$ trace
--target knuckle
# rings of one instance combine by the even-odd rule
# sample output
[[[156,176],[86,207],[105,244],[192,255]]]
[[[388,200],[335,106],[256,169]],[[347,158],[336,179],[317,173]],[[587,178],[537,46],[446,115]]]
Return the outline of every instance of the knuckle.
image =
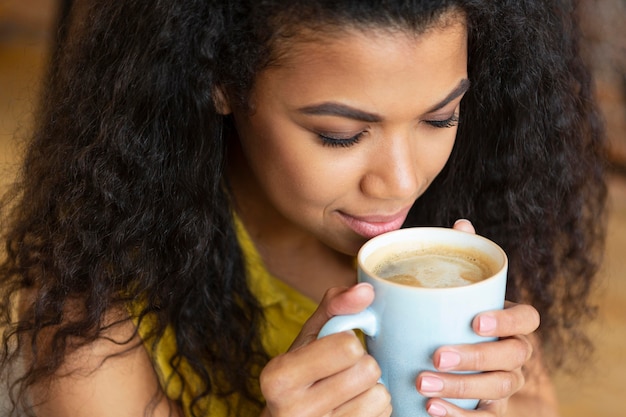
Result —
[[[382,373],[380,368],[376,360],[370,355],[365,355],[362,360],[363,364],[362,365],[364,373],[368,376],[368,379],[374,382],[378,381]],[[376,384],[377,386],[381,386],[381,384]]]
[[[346,291],[346,287],[332,287],[328,289],[327,289],[323,296],[322,301],[319,306],[325,306],[325,308],[330,308],[328,307],[332,304],[332,300],[336,298],[342,293]]]
[[[529,340],[530,339],[526,337],[525,336],[524,341],[526,345],[526,355],[525,362],[529,360],[533,355],[534,351],[534,347],[533,343]]]
[[[472,385],[470,381],[468,379],[464,378],[460,378],[457,382],[456,387],[456,395],[460,398],[466,398],[467,394],[472,391]]]
[[[388,408],[390,412],[391,410],[391,400],[392,400],[390,392],[381,384],[377,384],[377,389],[381,392],[381,396],[384,402],[388,404],[387,410]]]
[[[514,379],[510,373],[507,373],[505,377],[501,379],[498,389],[497,394],[498,398],[506,398],[512,395],[514,383],[513,380]]]
[[[259,378],[259,382],[262,392],[267,399],[272,398],[280,398],[282,394],[289,391],[291,386],[291,378],[289,377],[289,373],[279,371],[285,368],[280,365],[282,361],[281,357],[279,356],[270,361],[266,367],[261,372]]]
[[[508,372],[502,374],[496,393],[496,398],[500,399],[507,398],[511,396],[521,388],[524,384],[524,378],[521,372]]]
[[[475,349],[473,353],[470,355],[472,367],[472,369],[476,370],[480,370],[485,369],[487,361],[489,359],[487,355],[483,350],[479,349]]]
[[[540,326],[541,321],[541,317],[539,312],[533,306],[532,311],[534,327],[534,331],[535,330]]]
[[[524,322],[528,328],[526,328],[526,333],[529,334],[535,331],[539,327],[541,320],[540,314],[537,309],[532,306],[527,304],[519,305],[521,310],[519,311],[523,313]]]
[[[368,395],[368,409],[377,413],[381,416],[387,416],[391,415],[391,396],[386,388],[381,384],[377,384],[369,390]]]
[[[376,384],[371,390],[372,395],[375,400],[379,403],[383,404],[387,404],[387,405],[391,403],[391,396],[388,390],[381,384]]]
[[[344,291],[345,291],[345,289],[340,287],[332,287],[328,289],[327,289],[323,297],[323,299],[329,299],[333,298],[340,293]]]
[[[359,339],[358,339],[354,333],[350,332],[343,332],[336,335],[338,340],[337,339],[336,351],[341,355],[347,358],[355,361],[364,356],[365,350]]]
[[[533,345],[527,337],[517,337],[516,340],[519,347],[517,350],[518,354],[517,362],[518,366],[522,366],[532,357],[534,349]]]

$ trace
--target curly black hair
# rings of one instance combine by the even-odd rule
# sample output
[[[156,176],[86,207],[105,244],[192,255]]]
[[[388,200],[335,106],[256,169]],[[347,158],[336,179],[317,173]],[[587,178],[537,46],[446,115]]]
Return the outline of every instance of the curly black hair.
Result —
[[[131,1],[91,2],[50,69],[19,181],[2,202],[6,257],[0,267],[0,326],[5,326],[0,369],[12,373],[11,397],[16,407],[28,410],[27,390],[54,375],[70,350],[102,337],[104,313],[140,299],[146,304],[134,319],[156,317],[152,338],[159,340],[168,325],[175,329],[177,348],[172,364],[187,360],[203,384],[191,410],[195,417],[202,415],[202,397],[238,393],[251,405],[259,408],[258,375],[268,358],[259,341],[264,312],[246,284],[245,272],[231,217],[231,194],[223,171],[228,144],[225,132],[234,129],[231,119],[216,112],[214,94],[218,86],[244,106],[257,74],[280,55],[275,46],[285,47],[302,27],[365,30],[374,26],[422,33],[452,9],[466,16],[469,38],[468,72],[473,86],[464,98],[456,143],[448,164],[429,189],[415,204],[406,224],[449,226],[456,218],[470,218],[479,232],[501,244],[510,256],[509,299],[533,304],[542,315],[540,336],[557,367],[564,363],[562,344],[585,351],[590,345],[580,325],[595,313],[589,298],[602,251],[605,224],[604,133],[593,99],[592,80],[578,52],[580,39],[573,2],[565,0],[291,0],[139,0]],[[33,298],[18,315],[13,307],[17,296],[27,290]],[[27,349],[33,359],[14,368],[15,360]],[[69,318],[64,313],[78,299],[81,307]]]

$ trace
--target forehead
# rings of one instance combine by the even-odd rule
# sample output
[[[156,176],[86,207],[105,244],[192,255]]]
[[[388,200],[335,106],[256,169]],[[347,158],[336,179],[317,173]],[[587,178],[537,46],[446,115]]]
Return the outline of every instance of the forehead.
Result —
[[[269,56],[265,64],[269,67],[284,65],[288,65],[290,60],[301,58],[300,54],[306,56],[310,53],[309,48],[323,48],[360,36],[375,40],[377,38],[392,36],[412,42],[418,40],[426,32],[449,29],[462,31],[466,35],[467,28],[465,11],[457,8],[452,8],[440,15],[434,20],[416,27],[408,27],[402,23],[383,25],[379,23],[368,23],[342,22],[290,25],[286,28],[279,29],[270,43]]]
[[[372,28],[368,29],[356,28],[325,33],[318,32],[313,36],[293,36],[273,65],[268,67],[258,75],[252,90],[252,104],[263,96],[279,97],[295,105],[324,100],[335,100],[349,103],[353,101],[362,107],[377,108],[388,98],[387,104],[400,103],[405,104],[422,100],[426,102],[441,98],[467,76],[467,33],[464,19],[460,17],[430,27],[418,34],[408,31]]]

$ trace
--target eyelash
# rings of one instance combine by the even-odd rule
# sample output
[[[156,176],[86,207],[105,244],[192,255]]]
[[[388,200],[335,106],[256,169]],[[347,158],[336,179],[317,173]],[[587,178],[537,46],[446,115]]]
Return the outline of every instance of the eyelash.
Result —
[[[459,120],[458,114],[454,114],[449,118],[445,120],[432,120],[426,121],[426,123],[436,128],[449,128],[453,127],[458,126]]]
[[[319,138],[321,139],[324,146],[335,147],[341,147],[346,148],[354,145],[358,143],[365,132],[365,130],[351,137],[347,138],[338,138],[325,135],[321,134],[318,134]],[[445,120],[432,120],[426,121],[426,123],[436,128],[449,128],[453,127],[458,126],[459,118],[456,114]]]
[[[365,132],[363,131],[351,137],[347,138],[337,138],[321,134],[318,134],[319,138],[321,139],[324,146],[335,147],[342,147],[346,148],[354,145],[358,143]]]

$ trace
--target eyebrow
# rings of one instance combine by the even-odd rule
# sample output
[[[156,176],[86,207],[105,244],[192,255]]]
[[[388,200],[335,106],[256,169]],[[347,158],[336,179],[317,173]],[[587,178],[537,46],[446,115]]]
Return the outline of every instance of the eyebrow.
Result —
[[[302,107],[297,110],[300,112],[309,115],[336,116],[352,119],[365,122],[374,123],[380,122],[384,119],[380,115],[363,111],[343,104],[332,102],[326,102],[320,104]]]
[[[456,88],[451,91],[445,98],[431,108],[425,113],[431,113],[438,110],[442,108],[455,99],[467,92],[470,86],[470,82],[469,79],[462,79],[459,83]]]
[[[383,119],[381,115],[360,110],[350,106],[334,102],[325,102],[323,103],[300,108],[297,110],[303,114],[321,116],[336,116],[371,123],[381,122]],[[463,94],[469,89],[470,83],[469,79],[462,79],[456,87],[442,100],[427,111],[426,113],[431,113],[442,108],[450,102]]]

